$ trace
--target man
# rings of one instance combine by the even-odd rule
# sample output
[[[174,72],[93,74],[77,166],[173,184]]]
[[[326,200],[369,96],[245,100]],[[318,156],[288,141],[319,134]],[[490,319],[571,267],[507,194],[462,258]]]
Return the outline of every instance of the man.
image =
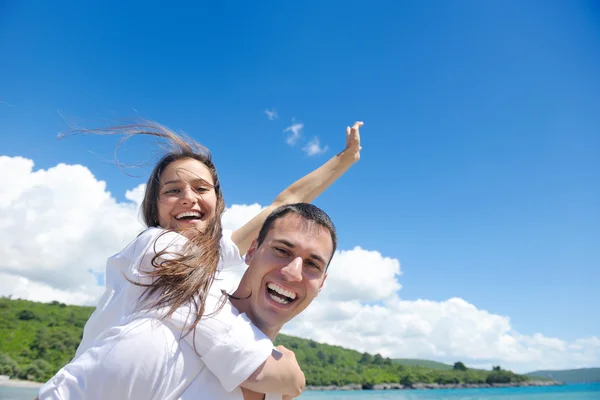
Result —
[[[237,387],[232,389],[227,387],[227,374],[245,367],[235,362],[230,365],[209,364],[205,358],[213,356],[200,351],[200,355],[169,326],[153,318],[141,318],[107,331],[97,339],[96,345],[74,360],[69,367],[74,374],[58,374],[40,390],[40,399],[102,399],[236,399],[259,399],[265,396]],[[257,328],[273,341],[284,324],[304,310],[318,294],[327,276],[326,272],[337,245],[336,229],[327,214],[317,207],[306,203],[298,203],[277,208],[266,220],[244,259],[248,267],[235,292],[229,298],[230,302],[220,308],[214,300],[206,307],[205,316],[211,312],[230,313],[235,317],[247,315]],[[223,332],[217,329],[220,335],[235,335],[236,332]],[[282,397],[270,393],[266,399]]]
[[[246,256],[247,269],[235,293],[229,300],[241,312],[246,313],[256,326],[274,341],[284,324],[303,311],[319,293],[327,276],[327,268],[338,244],[335,228],[327,214],[315,206],[302,203],[281,207],[273,212],[264,223],[258,237],[252,244]],[[263,396],[244,390],[244,399],[259,398]]]

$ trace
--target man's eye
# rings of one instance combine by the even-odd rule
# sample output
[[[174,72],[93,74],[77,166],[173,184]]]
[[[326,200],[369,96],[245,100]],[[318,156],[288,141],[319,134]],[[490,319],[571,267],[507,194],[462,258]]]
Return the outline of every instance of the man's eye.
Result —
[[[311,269],[315,269],[320,271],[321,269],[321,267],[315,263],[313,262],[308,262],[307,264]]]
[[[289,255],[289,252],[286,250],[282,248],[275,247],[274,249],[277,254],[281,256],[285,256]]]

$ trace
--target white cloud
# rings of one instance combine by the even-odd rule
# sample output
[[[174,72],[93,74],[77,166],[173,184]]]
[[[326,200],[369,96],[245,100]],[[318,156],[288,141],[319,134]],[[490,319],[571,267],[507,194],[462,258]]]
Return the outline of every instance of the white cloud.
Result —
[[[304,124],[300,123],[293,123],[293,124],[285,128],[283,132],[290,132],[290,134],[286,140],[287,144],[291,146],[295,145],[299,138],[300,138],[303,127],[304,129]]]
[[[569,343],[556,338],[548,338],[539,333],[532,336],[522,335],[512,329],[508,318],[481,310],[460,298],[453,298],[442,302],[423,300],[409,301],[400,299],[395,293],[387,299],[375,304],[357,300],[340,301],[331,296],[319,296],[307,310],[284,328],[285,333],[364,351],[394,358],[416,358],[433,359],[449,363],[461,361],[472,367],[489,368],[494,364],[520,372],[527,372],[539,369],[556,369],[597,366],[600,362],[600,339],[595,337],[582,339]]]
[[[471,366],[488,368],[493,364],[523,372],[542,368],[553,369],[593,366],[600,364],[600,337],[591,337],[568,341],[539,334],[523,335],[513,329],[508,317],[487,312],[460,298],[452,298],[444,301],[404,300],[399,297],[401,269],[398,259],[386,257],[377,251],[356,247],[336,252],[329,270],[329,277],[321,294],[303,314],[286,326],[283,332],[320,341],[393,357],[436,359],[447,362],[462,361]],[[103,290],[96,278],[103,274],[106,258],[118,251],[142,229],[138,216],[138,208],[143,192],[143,184],[127,192],[125,202],[119,202],[107,191],[105,182],[98,181],[85,166],[60,164],[46,170],[34,170],[34,163],[26,158],[0,156],[0,179],[4,181],[0,193],[0,294],[40,301],[56,300],[72,304],[94,304]],[[231,229],[239,227],[263,209],[260,204],[230,206],[223,217],[224,228]],[[241,266],[229,272],[223,285],[230,289],[234,288],[245,267]]]
[[[98,299],[104,291],[103,287],[97,285],[95,281],[83,282],[74,290],[64,290],[58,289],[46,283],[33,281],[21,276],[13,275],[0,272],[0,294],[5,295],[10,295],[14,298],[21,298],[35,301],[46,302],[55,300],[66,304],[91,305],[95,305]]]
[[[105,182],[97,180],[87,168],[80,165],[70,165],[60,164],[47,170],[33,171],[33,161],[21,158],[0,157],[0,178],[5,182],[0,192],[0,273],[23,277],[32,282],[42,283],[58,290],[86,294],[97,286],[94,273],[103,273],[106,257],[121,248],[140,231],[141,225],[137,217],[137,206],[131,202],[119,203],[106,190]]]
[[[312,156],[317,155],[324,153],[328,150],[328,146],[325,146],[321,147],[319,138],[318,137],[314,137],[303,149],[303,150],[308,156]]]
[[[337,250],[328,269],[329,274],[323,289],[321,296],[328,299],[334,299],[338,301],[347,301],[358,300],[367,302],[386,299],[402,288],[397,279],[401,274],[399,260],[381,256],[380,252],[364,250],[357,246],[353,250]],[[368,274],[363,273],[368,270]]]
[[[267,116],[269,120],[273,120],[278,118],[278,116],[277,112],[273,109],[269,110],[270,109],[265,109],[265,111],[264,111]]]
[[[260,205],[256,203],[251,205],[239,205],[235,204],[227,208],[222,218],[222,223],[224,229],[234,230],[242,226],[249,221],[260,212],[265,208]]]
[[[138,208],[141,206],[144,197],[146,186],[145,182],[144,184],[139,184],[138,186],[131,190],[126,191],[125,195],[126,199],[127,199],[135,203]]]

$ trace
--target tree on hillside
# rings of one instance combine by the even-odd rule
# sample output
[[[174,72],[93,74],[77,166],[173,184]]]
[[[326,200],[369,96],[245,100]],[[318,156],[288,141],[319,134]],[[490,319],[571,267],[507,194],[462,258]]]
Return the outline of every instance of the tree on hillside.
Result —
[[[37,317],[34,312],[33,312],[30,310],[22,310],[17,313],[17,317],[21,320],[26,320],[24,321],[30,320],[38,318]]]
[[[492,369],[492,371],[500,371],[502,370],[500,366],[493,366]]]
[[[418,381],[412,373],[409,373],[405,375],[400,379],[400,383],[404,386],[407,387],[411,387]]]
[[[453,367],[454,370],[466,371],[467,369],[467,367],[463,363],[459,361],[460,362],[456,362]]]
[[[376,365],[383,365],[384,361],[383,357],[378,353],[373,357],[373,363]]]
[[[359,363],[364,364],[370,364],[372,361],[372,356],[368,353],[364,352],[366,353],[363,353],[359,362]]]
[[[13,377],[17,375],[19,371],[17,363],[7,354],[2,354],[0,357],[0,375],[7,375]]]

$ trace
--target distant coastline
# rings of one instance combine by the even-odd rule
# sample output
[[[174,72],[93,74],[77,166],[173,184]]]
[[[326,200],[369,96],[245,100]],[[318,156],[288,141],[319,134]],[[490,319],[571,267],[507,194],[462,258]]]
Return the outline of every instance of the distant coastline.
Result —
[[[506,383],[482,384],[449,384],[427,383],[416,383],[411,386],[405,386],[401,384],[394,383],[370,385],[352,384],[341,386],[330,385],[326,386],[306,386],[305,390],[318,391],[333,391],[366,390],[407,390],[426,389],[430,390],[443,389],[456,389],[479,388],[499,388],[522,387],[555,386],[561,386],[565,383],[554,381],[530,380],[532,381]]]
[[[316,391],[342,391],[365,390],[408,390],[425,389],[429,390],[444,389],[490,388],[528,387],[545,386],[560,386],[564,383],[553,381],[528,381],[526,382],[513,383],[479,384],[449,384],[427,383],[416,383],[411,386],[405,386],[401,384],[394,383],[370,385],[352,384],[341,386],[330,385],[326,386],[306,386],[305,390]],[[15,379],[0,379],[0,387],[10,387],[33,388],[41,387],[44,383],[32,381]]]

